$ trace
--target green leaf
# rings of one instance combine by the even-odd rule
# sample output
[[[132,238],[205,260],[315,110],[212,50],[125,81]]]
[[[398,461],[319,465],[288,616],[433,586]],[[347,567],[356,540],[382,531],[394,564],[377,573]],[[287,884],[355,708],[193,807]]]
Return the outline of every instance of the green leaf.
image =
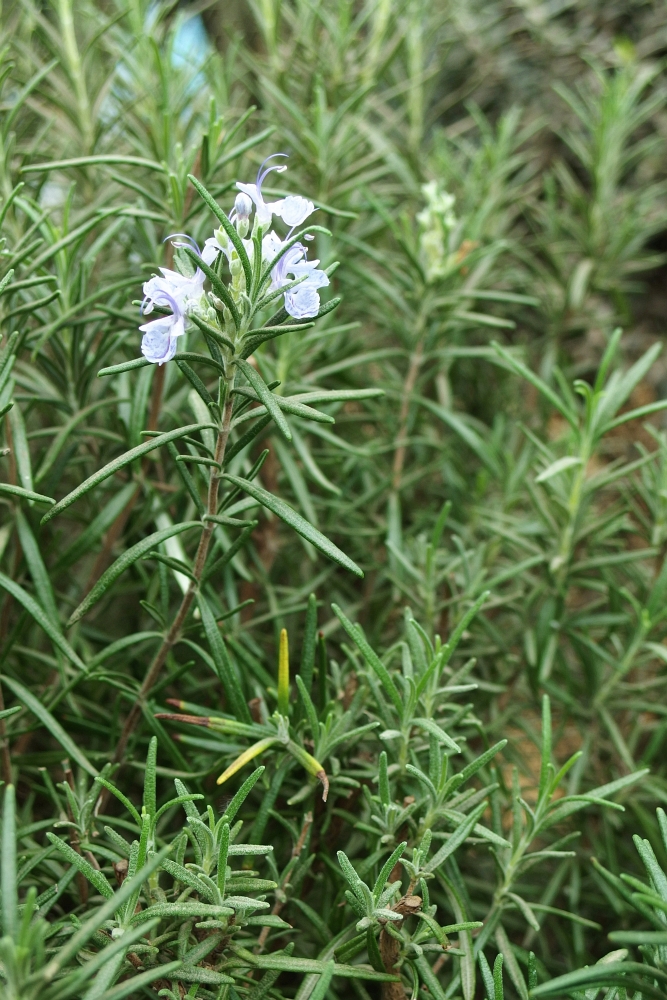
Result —
[[[209,886],[193,872],[179,864],[169,859],[165,859],[162,863],[161,867],[171,875],[176,880],[188,886],[205,897],[211,903],[214,899],[213,892]]]
[[[13,452],[21,484],[24,490],[29,493],[33,493],[33,482],[30,451],[23,416],[19,406],[15,405],[9,412],[8,417],[11,428],[13,443]],[[42,503],[47,498],[40,499]]]
[[[504,957],[502,953],[500,953],[495,958],[493,971],[494,993],[496,1000],[504,1000],[504,988],[502,972],[503,971]]]
[[[109,164],[119,164],[140,167],[164,173],[165,169],[164,165],[155,161],[140,157],[122,154],[95,154],[97,155],[84,156],[61,160],[54,160],[42,163],[29,165],[22,168],[21,173],[42,172],[48,172],[65,168]],[[50,65],[56,65],[56,60]]]
[[[456,787],[464,783],[491,760],[495,755],[507,745],[507,739],[503,739],[488,749],[475,760],[462,769],[458,774],[453,777],[456,779]]]
[[[234,714],[240,722],[251,723],[252,719],[242,690],[215,618],[206,600],[200,592],[197,597],[205,633],[218,674]]]
[[[113,898],[113,891],[107,880],[101,872],[96,870],[87,860],[75,851],[68,844],[51,832],[47,832],[46,836],[50,843],[54,845],[66,859],[80,871],[97,890],[97,891],[107,899]]]
[[[217,404],[202,381],[193,369],[186,361],[176,358],[176,363],[178,367],[191,384],[200,397],[209,408],[216,408]]]
[[[320,977],[314,989],[310,995],[310,1000],[325,1000],[335,969],[335,961],[332,959],[326,963],[325,968]]]
[[[197,423],[189,425],[158,435],[126,452],[90,476],[73,491],[68,494],[46,513],[42,519],[42,525],[64,510],[99,484],[128,465],[152,451],[186,435],[194,433],[211,425],[204,423]]]
[[[46,982],[51,981],[82,949],[99,928],[137,894],[143,884],[158,867],[171,848],[167,846],[147,860],[143,868],[134,875],[126,879],[118,890],[99,909],[94,911],[82,926],[61,946],[48,964],[44,967],[43,975]],[[129,981],[135,984],[136,978]]]
[[[448,641],[442,648],[439,654],[423,675],[417,686],[417,695],[420,696],[436,671],[442,671],[455,651],[467,627],[488,598],[490,593],[487,589],[477,599],[465,614],[450,637]]]
[[[396,847],[381,869],[372,891],[377,903],[384,889],[388,879],[395,866],[402,856],[408,843],[405,840]]]
[[[483,802],[466,817],[428,862],[424,865],[424,870],[432,872],[440,866],[467,838],[472,833],[475,826],[483,814],[486,808],[486,802]]]
[[[182,922],[182,918],[186,919],[195,917],[204,918],[214,918],[218,919],[230,916],[234,913],[232,908],[228,906],[213,905],[200,901],[191,900],[186,901],[158,903],[136,913],[130,921],[134,924],[139,924],[156,917]]]
[[[255,391],[259,399],[264,405],[285,439],[289,442],[292,438],[289,426],[274,395],[268,388],[264,381],[255,369],[247,362],[241,359],[236,359],[235,363]]]
[[[317,624],[317,601],[314,593],[310,593],[308,600],[303,638],[302,653],[300,667],[300,675],[305,689],[310,695],[315,655]],[[314,739],[317,732],[313,732]]]
[[[237,813],[252,789],[263,773],[265,769],[264,765],[260,765],[255,770],[243,783],[225,810],[224,816],[229,824],[233,823]]]
[[[611,422],[615,414],[624,403],[635,387],[645,376],[653,365],[662,349],[662,344],[656,342],[623,374],[617,371],[613,373],[601,394],[595,416],[598,427],[598,433],[603,433],[601,426],[603,421]]]
[[[497,343],[493,341],[492,346],[495,352],[511,370],[528,381],[557,409],[573,428],[577,428],[577,414],[572,411],[549,386],[525,365]]]
[[[472,936],[469,930],[462,930],[459,935],[459,941],[460,947],[464,954],[460,957],[460,971],[462,988],[464,1000],[474,1000],[475,995],[476,975],[475,957]],[[464,924],[468,922],[465,906],[462,895],[447,877],[441,875],[442,883],[445,889],[457,923]],[[494,1000],[494,995],[491,991],[488,1000]],[[482,969],[484,979],[484,969]]]
[[[291,332],[302,332],[314,326],[314,322],[309,322],[298,324],[286,324],[279,326],[267,326],[250,330],[244,337],[242,349],[240,353],[242,358],[247,358],[263,343],[270,340]]]
[[[224,553],[220,558],[206,568],[201,581],[206,582],[214,573],[218,572],[233,559],[236,554],[242,549],[250,535],[257,526],[258,522],[254,520],[247,523],[240,534]]]
[[[530,905],[518,894],[511,892],[507,892],[506,896],[513,901],[522,914],[526,921],[532,929],[539,933],[541,929],[540,925]]]
[[[332,608],[348,635],[356,644],[368,665],[378,677],[402,719],[404,711],[404,703],[387,669],[365,638],[361,629],[358,625],[353,625],[337,605],[332,603]]]
[[[190,521],[170,526],[158,531],[141,540],[123,553],[102,575],[95,585],[68,619],[67,627],[71,626],[82,618],[113,584],[121,574],[146,553],[161,544],[169,538],[202,525],[200,521]]]
[[[167,446],[169,453],[174,460],[176,469],[180,476],[188,492],[191,497],[200,516],[203,517],[206,512],[206,507],[198,491],[195,481],[184,463],[178,461],[179,453],[174,443],[170,442]]]
[[[318,423],[335,424],[335,418],[303,403],[293,397],[282,397],[271,392],[266,386],[274,402],[280,410]],[[251,399],[259,399],[258,393],[241,386],[234,389],[235,393]],[[264,413],[264,407],[253,409],[252,414]],[[249,414],[241,419],[250,419]]]
[[[610,941],[625,945],[667,945],[667,931],[657,931],[639,930],[637,931],[617,931],[611,932],[608,936]]]
[[[22,512],[19,509],[16,513],[16,522],[19,538],[41,606],[56,627],[59,627],[59,618],[52,586],[38,546],[29,524]]]
[[[115,397],[98,401],[76,412],[56,433],[43,459],[40,467],[35,476],[35,482],[39,483],[51,469],[62,449],[66,443],[71,433],[75,430],[77,426],[91,414],[102,407],[112,405],[117,405],[118,401]]]
[[[439,743],[443,744],[451,750],[457,753],[461,752],[459,745],[452,740],[433,720],[425,718],[416,718],[412,720],[413,725],[427,732],[438,740]]]
[[[56,503],[55,499],[12,484],[0,483],[0,493],[17,496],[17,497],[32,501],[52,505]]]
[[[552,463],[539,474],[535,479],[535,483],[541,483],[546,481],[573,466],[578,466],[582,464],[581,458],[573,456],[565,456]]]
[[[202,364],[206,366],[214,368],[218,375],[225,376],[225,369],[223,363],[215,358],[206,355],[189,352],[177,352],[174,357],[174,361],[194,362]],[[205,323],[203,332],[209,332]]]
[[[97,953],[94,958],[90,959],[83,964],[78,973],[68,984],[68,988],[72,990],[95,977],[90,987],[81,1000],[99,1000],[113,983],[118,976],[120,968],[131,945],[135,942],[139,942],[146,932],[146,928],[142,927],[132,930],[125,930],[123,935]],[[157,926],[157,920],[152,926]]]
[[[234,457],[238,454],[259,435],[270,422],[271,418],[270,414],[266,413],[257,420],[257,422],[249,428],[232,446],[228,447],[226,451],[223,465],[228,466]],[[254,418],[254,411],[251,418]],[[258,410],[262,408],[257,407]]]
[[[133,500],[139,489],[138,485],[133,482],[129,482],[112,496],[109,501],[70,545],[62,553],[57,560],[55,568],[59,570],[67,567],[92,550],[95,544]]]
[[[662,970],[642,963],[618,961],[607,963],[602,962],[563,975],[535,987],[531,992],[531,998],[552,997],[558,998],[583,989],[608,986],[626,987],[628,991],[634,990],[644,995],[659,998],[664,997],[667,974]],[[651,980],[656,980],[663,985],[661,990],[652,986]]]
[[[425,397],[418,397],[418,402],[437,416],[453,430],[470,448],[495,477],[500,478],[502,474],[496,455],[483,436],[474,429],[466,415],[456,413]]]
[[[0,852],[1,867],[0,882],[2,893],[2,899],[1,904],[3,936],[8,936],[15,939],[18,930],[17,915],[17,888],[15,792],[14,786],[10,784],[5,787],[2,820],[2,836]]]
[[[481,973],[487,1000],[495,1000],[495,987],[492,973],[485,955],[481,949],[478,958]]]
[[[97,377],[102,377],[109,376],[132,370],[146,366],[153,363],[142,357],[133,359],[133,360],[102,369],[97,373]]]
[[[167,979],[174,973],[182,969],[182,961],[176,960],[149,969],[135,976],[131,976],[126,980],[120,983],[103,995],[102,1000],[124,1000],[125,997],[133,994],[140,995],[143,988],[148,986],[157,979]]]
[[[233,962],[234,966],[240,967],[249,964],[261,970],[275,969],[281,971],[300,973],[317,973],[321,975],[326,972],[328,963],[310,959],[292,957],[278,954],[257,956],[253,955],[251,962],[250,953],[240,949],[241,957],[238,962]],[[341,964],[336,963],[334,974],[343,978],[362,979],[378,981],[399,981],[397,977],[384,973],[379,973],[367,967]]]
[[[179,980],[186,982],[205,983],[213,985],[220,985],[234,983],[234,979],[224,974],[211,969],[194,966],[181,965],[178,975]]]
[[[57,648],[79,669],[85,672],[86,666],[61,633],[57,624],[52,621],[32,596],[16,583],[4,574],[0,573],[0,586],[10,593],[25,609],[45,632]]]
[[[194,313],[188,317],[201,331],[204,334],[210,349],[211,344],[215,344],[219,355],[219,345],[221,345],[233,354],[235,351],[235,344],[225,336],[221,330],[208,323]]]
[[[626,413],[604,425],[601,429],[601,436],[605,434],[627,422],[641,418],[663,410],[667,407],[667,399],[663,399],[634,409]]]
[[[529,996],[525,981],[520,969],[511,944],[503,927],[500,925],[496,930],[495,936],[497,945],[507,967],[507,970],[521,1000],[529,1000]],[[495,964],[494,967],[494,982],[497,982],[495,972]]]
[[[312,734],[313,740],[317,740],[319,733],[319,727],[317,713],[309,693],[300,675],[298,673],[295,678],[297,688],[303,704],[307,720]]]
[[[99,773],[90,763],[84,754],[49,711],[36,697],[14,678],[3,675],[2,682],[5,686],[9,687],[26,708],[35,715],[64,749],[70,758],[75,761],[94,778]]]
[[[447,996],[444,991],[425,956],[423,954],[415,958],[415,965],[419,973],[419,977],[427,988],[430,995],[435,1000],[447,1000]]]
[[[105,788],[123,804],[135,821],[138,828],[141,829],[142,823],[141,817],[132,802],[113,783],[103,776],[98,775],[94,780]]]
[[[322,553],[358,576],[363,578],[363,571],[333,543],[282,500],[260,487],[240,477],[228,474],[223,474],[222,478],[229,481],[238,488],[243,490],[290,526]]]

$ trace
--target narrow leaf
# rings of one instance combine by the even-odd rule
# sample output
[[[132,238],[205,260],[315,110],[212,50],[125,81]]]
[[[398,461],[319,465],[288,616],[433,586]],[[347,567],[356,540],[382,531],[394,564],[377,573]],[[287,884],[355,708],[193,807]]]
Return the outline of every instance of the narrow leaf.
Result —
[[[224,474],[222,478],[227,480],[237,487],[243,490],[290,526],[325,555],[360,577],[364,575],[362,570],[332,542],[295,511],[286,503],[264,489],[240,477],[228,474]]]
[[[74,490],[52,507],[42,519],[42,525],[64,510],[96,486],[128,465],[152,451],[179,438],[196,432],[210,426],[203,423],[197,423],[189,425],[158,435],[139,445],[115,459],[89,477]]]
[[[51,640],[78,669],[85,671],[86,666],[61,633],[58,627],[47,615],[35,599],[16,583],[4,574],[0,573],[0,586],[10,593],[25,609],[45,632]]]
[[[80,620],[114,583],[122,573],[145,554],[168,539],[190,529],[202,526],[200,521],[191,521],[176,524],[156,532],[141,540],[123,553],[102,575],[99,580],[68,619],[67,628]]]
[[[574,466],[581,465],[581,458],[574,456],[565,456],[552,463],[535,478],[535,483],[540,483],[544,482],[566,470]]]
[[[113,891],[107,880],[102,873],[98,871],[84,858],[60,838],[48,831],[46,837],[60,852],[73,865],[80,871],[97,890],[97,891],[107,899],[113,898]]]
[[[4,674],[1,682],[11,689],[16,696],[39,720],[51,733],[58,743],[63,747],[70,758],[75,761],[94,778],[98,773],[74,741],[65,731],[60,724],[40,701],[18,681]]]
[[[357,646],[368,664],[380,680],[401,718],[402,718],[404,709],[403,701],[394,683],[385,666],[365,638],[359,626],[353,625],[336,604],[332,604],[332,608],[347,633]]]
[[[4,793],[1,852],[0,850],[1,869],[0,882],[2,893],[2,922],[3,936],[10,937],[15,939],[18,928],[17,921],[17,888],[15,790],[13,785],[7,785]]]
[[[215,618],[205,598],[200,592],[197,597],[205,633],[218,674],[231,708],[237,720],[247,723],[252,722],[245,698]]]
[[[55,504],[55,499],[12,484],[0,483],[0,493],[17,496],[17,497],[32,501],[51,505]]]
[[[256,393],[285,439],[291,442],[292,436],[288,424],[274,395],[268,388],[264,381],[255,369],[248,362],[241,359],[236,359],[236,364]]]

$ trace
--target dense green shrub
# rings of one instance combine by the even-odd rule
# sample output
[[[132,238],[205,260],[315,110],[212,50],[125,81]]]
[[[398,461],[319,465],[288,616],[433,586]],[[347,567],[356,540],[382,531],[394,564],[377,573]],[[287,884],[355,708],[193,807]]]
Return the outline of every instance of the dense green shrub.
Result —
[[[553,5],[397,0],[262,0],[206,8],[99,0],[23,2],[3,7],[0,140],[0,410],[4,438],[0,474],[0,735],[3,788],[1,995],[118,1000],[125,996],[324,1000],[351,990],[361,1000],[533,997],[665,996],[666,833],[666,745],[667,481],[663,337],[666,209],[664,56],[667,21],[659,3]],[[275,154],[261,191],[250,203],[236,189]],[[649,882],[640,881],[631,835],[635,840]]]

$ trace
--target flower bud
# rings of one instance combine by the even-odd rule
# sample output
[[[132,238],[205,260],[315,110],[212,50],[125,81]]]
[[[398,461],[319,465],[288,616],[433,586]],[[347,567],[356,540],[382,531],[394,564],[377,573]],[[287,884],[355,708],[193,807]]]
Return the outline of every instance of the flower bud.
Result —
[[[234,206],[234,210],[238,221],[247,222],[249,219],[253,205],[252,201],[249,196],[244,193],[239,192],[236,197]]]

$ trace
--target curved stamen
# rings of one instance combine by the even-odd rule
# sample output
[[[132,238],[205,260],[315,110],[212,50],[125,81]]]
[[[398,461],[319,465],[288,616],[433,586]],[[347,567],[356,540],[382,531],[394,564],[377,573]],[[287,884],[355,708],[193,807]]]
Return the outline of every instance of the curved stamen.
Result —
[[[192,237],[187,234],[183,233],[174,233],[169,235],[163,239],[163,243],[176,237],[181,237],[188,241],[190,245],[194,248],[199,256],[201,256],[201,252],[199,247],[196,241]],[[184,245],[181,243],[175,243],[174,246],[178,247]]]
[[[288,154],[282,153],[276,153],[266,158],[259,167],[256,183],[258,193],[261,194],[261,187],[264,180],[271,171],[283,172],[287,169],[285,165],[274,165],[266,168],[266,170],[263,169],[266,163],[277,157],[281,157],[288,158]]]
[[[159,290],[155,296],[146,296],[142,302],[140,309],[140,314],[145,314],[145,306],[147,301],[152,301],[153,305],[160,306],[166,304],[171,308],[174,315],[178,318],[182,313],[180,307],[173,297],[167,292],[163,290]]]

